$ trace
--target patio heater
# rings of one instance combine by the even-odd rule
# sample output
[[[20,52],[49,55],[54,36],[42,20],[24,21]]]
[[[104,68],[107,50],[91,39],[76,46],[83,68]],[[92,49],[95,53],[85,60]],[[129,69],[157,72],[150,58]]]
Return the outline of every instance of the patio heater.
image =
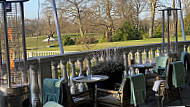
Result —
[[[0,107],[4,107],[8,106],[13,107],[18,107],[25,106],[30,103],[29,102],[29,94],[27,68],[27,60],[26,47],[25,38],[24,17],[24,2],[28,1],[29,0],[1,0],[0,3],[0,10],[1,34],[0,33],[1,38],[0,57],[0,62],[2,62],[0,65],[1,69],[0,70]]]
[[[177,35],[178,29],[177,31],[178,27],[178,10],[180,10],[180,9],[168,7],[168,8],[160,10],[158,11],[162,11],[163,26],[162,31],[163,43],[162,45],[163,53],[166,53],[167,56],[172,57],[176,56],[178,52],[178,33]],[[165,23],[165,13],[167,18],[166,25]]]

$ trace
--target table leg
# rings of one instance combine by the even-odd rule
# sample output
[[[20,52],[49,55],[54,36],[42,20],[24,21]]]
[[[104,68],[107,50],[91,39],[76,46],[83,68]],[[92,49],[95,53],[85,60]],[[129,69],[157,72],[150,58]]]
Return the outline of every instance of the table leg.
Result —
[[[94,105],[95,99],[95,83],[87,83],[89,89],[92,89],[92,92],[90,96],[92,99],[92,105]]]
[[[145,72],[146,68],[139,68],[139,73],[141,73],[145,75]]]

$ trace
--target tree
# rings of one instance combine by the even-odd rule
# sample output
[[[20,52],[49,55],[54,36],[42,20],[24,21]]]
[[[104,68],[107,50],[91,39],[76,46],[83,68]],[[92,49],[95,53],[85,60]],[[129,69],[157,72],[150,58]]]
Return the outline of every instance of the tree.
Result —
[[[141,11],[142,13],[145,8],[147,4],[147,0],[130,0],[130,2],[134,10],[134,16],[135,14],[134,18],[136,19],[136,26],[137,32],[139,29],[139,16],[141,13]]]
[[[47,22],[47,27],[49,28],[47,28],[49,32],[48,31],[48,36],[49,38],[51,34],[52,36],[55,32],[55,28],[54,24],[52,20],[53,20],[53,14],[51,0],[45,0],[45,3],[44,1],[43,6],[45,6],[45,7],[42,12],[43,12],[44,17]]]
[[[105,30],[105,34],[106,38],[108,41],[112,41],[112,35],[114,26],[113,23],[113,17],[112,19],[113,15],[113,0],[98,0],[94,1],[94,2],[92,6],[91,13],[92,13],[91,20],[94,20],[92,24],[94,26],[104,26]]]
[[[79,29],[81,37],[85,36],[84,35],[83,24],[83,17],[84,19],[83,15],[85,14],[86,8],[88,4],[91,0],[63,0],[63,2],[61,4],[65,6],[65,10],[67,14],[68,17],[75,22],[75,18],[76,19],[78,27],[79,27]]]
[[[154,26],[155,14],[156,4],[157,0],[149,0],[151,9],[151,20],[150,33],[150,37],[153,37],[154,31]]]

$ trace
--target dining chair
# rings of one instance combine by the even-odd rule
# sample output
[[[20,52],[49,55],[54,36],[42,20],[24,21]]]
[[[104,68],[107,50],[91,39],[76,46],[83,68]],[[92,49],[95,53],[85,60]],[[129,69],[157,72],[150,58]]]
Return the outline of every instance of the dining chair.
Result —
[[[60,93],[59,89],[60,91],[60,86],[61,80],[59,79],[55,79],[47,78],[43,80],[43,106],[46,102],[51,101],[58,102]]]
[[[185,71],[186,82],[189,83],[189,87],[190,85],[190,66],[188,66],[190,63],[190,54],[187,52],[182,52],[181,55],[181,61],[182,61],[184,65]]]
[[[83,92],[80,92],[75,94],[71,94],[70,89],[68,85],[68,82],[66,82],[63,80],[60,85],[60,90],[59,103],[65,107],[80,107],[84,106],[89,107],[93,106],[93,99],[91,93],[92,95],[92,90],[90,90],[90,89]]]
[[[157,76],[164,78],[166,77],[167,67],[167,66],[169,62],[169,57],[165,57],[160,56],[156,57],[155,62],[156,64],[153,68],[153,73],[145,75],[146,79],[146,85],[148,89],[151,89],[154,84],[154,80],[155,81]]]
[[[156,66],[153,67],[153,72],[159,74],[159,75],[163,73],[161,72],[164,72],[166,68],[168,61],[169,57],[165,57],[159,56],[155,58],[155,59]]]
[[[111,90],[99,88],[96,87],[96,93],[95,91],[96,95],[95,94],[96,98],[97,99],[95,99],[97,107],[105,106],[114,107],[123,107],[130,106],[131,91],[129,90],[131,90],[130,85],[130,79],[128,78],[124,78],[122,81],[121,85],[120,86],[119,90]]]
[[[181,104],[182,102],[182,101],[180,93],[180,87],[185,84],[185,79],[184,75],[185,69],[184,71],[183,63],[180,61],[176,61],[178,62],[172,62],[169,64],[168,65],[167,69],[167,73],[165,77],[166,77],[165,80],[166,80],[166,84],[161,86],[162,87],[165,89],[164,91],[162,90],[164,93],[163,95],[166,96],[167,100],[167,102],[170,106],[171,104],[171,102],[178,100],[180,100]],[[162,102],[163,104],[163,101]]]
[[[180,93],[180,87],[184,85],[185,83],[185,78],[184,76],[185,70],[183,66],[183,63],[180,61],[176,61],[178,62],[172,62],[169,66],[167,72],[166,80],[168,88],[166,90],[167,97],[167,101],[171,106],[171,102],[176,100],[180,100],[182,104],[182,101]]]

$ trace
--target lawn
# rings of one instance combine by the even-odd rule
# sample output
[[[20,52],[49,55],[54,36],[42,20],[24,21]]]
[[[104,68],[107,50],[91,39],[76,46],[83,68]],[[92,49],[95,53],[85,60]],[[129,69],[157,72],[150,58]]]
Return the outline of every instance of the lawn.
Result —
[[[125,46],[138,45],[147,44],[156,43],[160,43],[162,42],[162,38],[150,38],[152,39],[138,40],[121,41],[119,42],[109,42],[93,44],[90,45],[90,50],[101,49],[112,47],[120,47]],[[46,36],[42,36],[38,37],[38,44],[36,43],[37,39],[37,37],[27,37],[26,39],[26,43],[28,51],[35,51],[36,47],[38,47],[38,50],[36,51],[59,51],[59,48],[58,41],[52,42],[50,42],[50,45],[54,45],[56,47],[50,47],[52,48],[47,47],[48,43],[47,42],[43,42],[44,39],[46,39]],[[72,45],[70,46],[63,46],[65,52],[66,51],[83,51],[87,50],[84,45]],[[190,40],[190,36],[186,36],[186,40]],[[179,37],[179,41],[181,41],[184,39],[181,37]],[[57,37],[54,38],[57,39]]]

